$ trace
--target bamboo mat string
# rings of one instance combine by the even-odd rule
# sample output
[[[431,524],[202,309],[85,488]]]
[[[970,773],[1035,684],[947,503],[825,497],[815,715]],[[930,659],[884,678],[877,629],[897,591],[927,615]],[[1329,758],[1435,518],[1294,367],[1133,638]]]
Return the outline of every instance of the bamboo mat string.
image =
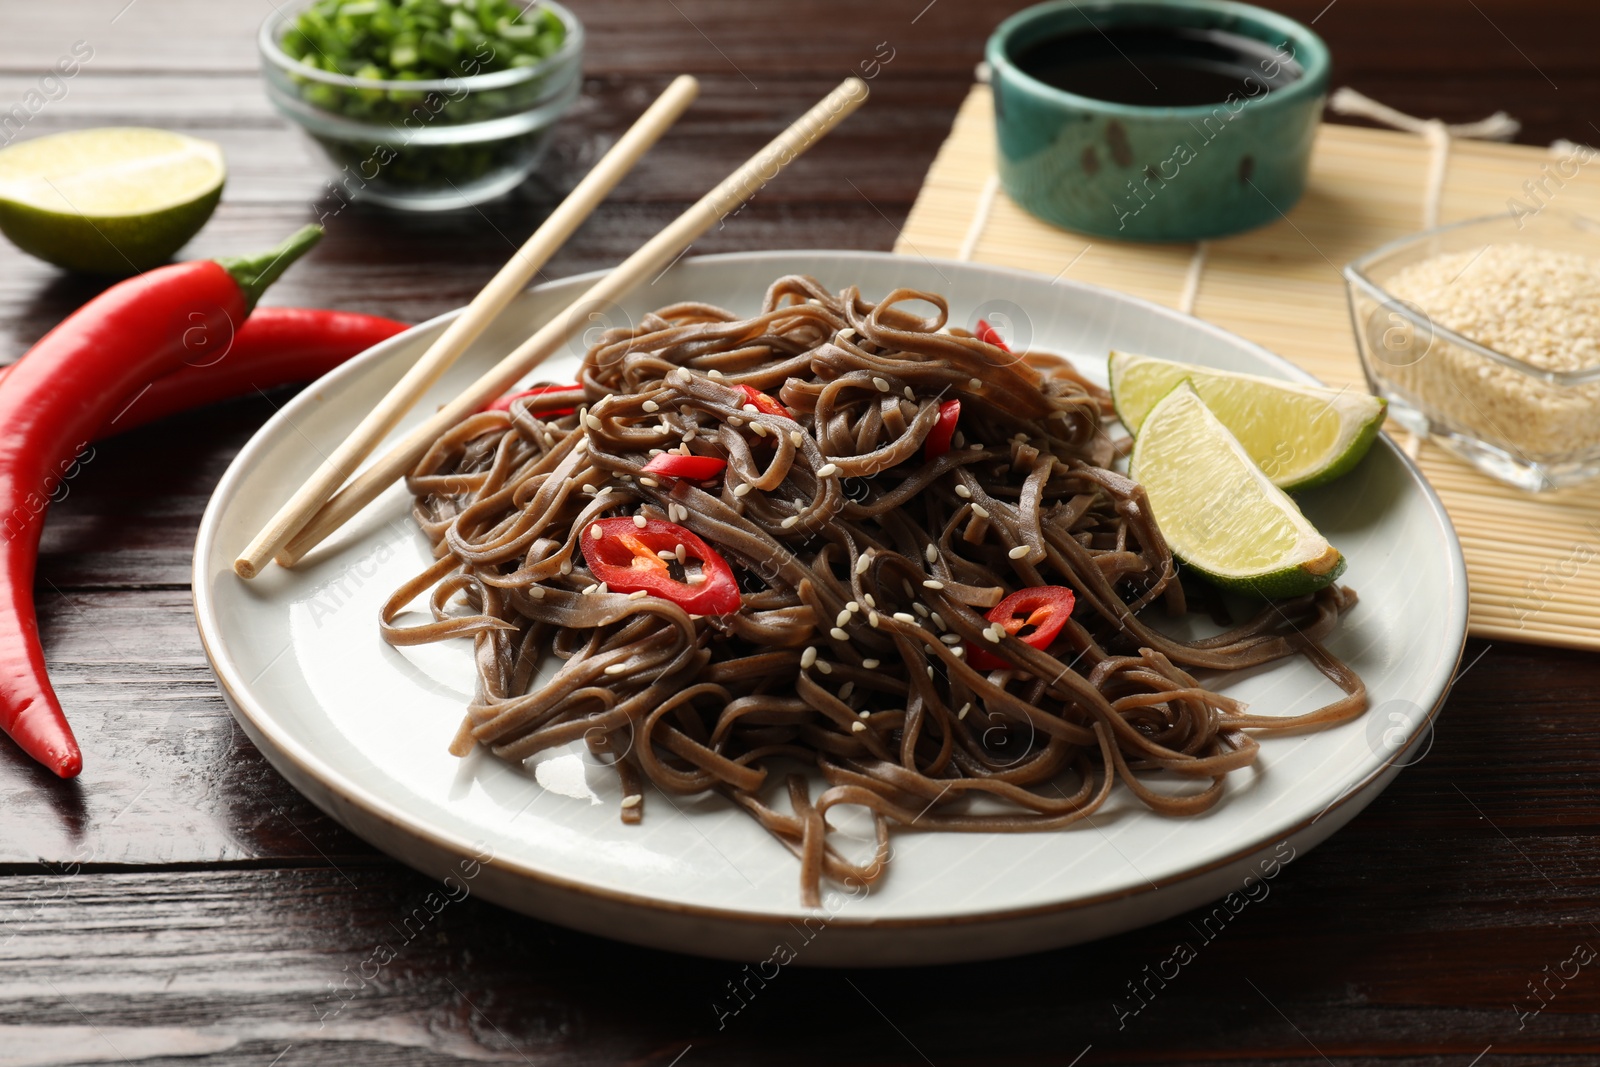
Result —
[[[1328,107],[1337,113],[1365,118],[1423,137],[1431,149],[1423,209],[1423,228],[1433,228],[1440,224],[1441,203],[1448,166],[1451,138],[1467,138],[1508,142],[1520,129],[1520,123],[1502,110],[1474,123],[1449,125],[1438,119],[1419,119],[1378,102],[1348,87],[1341,87],[1330,98]]]
[[[989,220],[1000,186],[999,174],[992,171],[980,192],[973,216],[956,257],[963,262],[971,260]]]
[[[1184,286],[1178,302],[1178,310],[1185,314],[1193,314],[1200,286],[1202,275],[1210,252],[1210,241],[1202,240],[1197,242],[1186,271]]]

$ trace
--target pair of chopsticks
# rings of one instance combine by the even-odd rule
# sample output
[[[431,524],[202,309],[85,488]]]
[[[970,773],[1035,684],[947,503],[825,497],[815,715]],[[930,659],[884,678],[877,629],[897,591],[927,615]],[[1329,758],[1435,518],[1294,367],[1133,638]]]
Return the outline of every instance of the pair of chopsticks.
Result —
[[[234,563],[234,572],[246,579],[257,577],[272,559],[290,567],[406,473],[444,431],[505,392],[553,353],[585,324],[588,316],[669,267],[694,241],[758,191],[782,169],[856,109],[868,96],[867,86],[857,78],[848,79],[560,313],[346,485],[358,466],[475,339],[486,329],[643,154],[672,125],[698,93],[697,81],[682,75],[667,88],[346,439],[280,509]]]

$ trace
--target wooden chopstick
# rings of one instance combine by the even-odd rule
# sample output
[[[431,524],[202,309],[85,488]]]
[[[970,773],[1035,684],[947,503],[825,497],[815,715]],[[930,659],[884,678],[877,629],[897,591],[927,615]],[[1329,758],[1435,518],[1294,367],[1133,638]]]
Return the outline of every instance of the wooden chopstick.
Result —
[[[698,80],[685,74],[672,83],[613,146],[388,393],[261,530],[233,565],[237,575],[252,579],[302,529],[381,440],[470,345],[490,325],[650,147],[668,130],[698,94]]]
[[[784,165],[810,147],[859,106],[868,97],[867,85],[857,78],[848,78],[802,117],[559,314],[461,394],[411,432],[404,439],[332,498],[277,557],[279,563],[290,567],[408,471],[442,433],[513,386],[583,326],[588,315],[625,295],[634,286],[663,272],[699,237],[773,178]]]

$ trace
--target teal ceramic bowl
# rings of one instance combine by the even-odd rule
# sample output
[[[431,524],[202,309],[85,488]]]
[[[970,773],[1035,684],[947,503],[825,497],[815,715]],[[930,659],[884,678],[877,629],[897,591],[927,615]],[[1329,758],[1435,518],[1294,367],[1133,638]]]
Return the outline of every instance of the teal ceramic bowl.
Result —
[[[1314,32],[1290,19],[1256,7],[1227,0],[1059,0],[1026,9],[1003,22],[988,41],[986,53],[994,101],[1001,183],[1009,196],[1026,210],[1049,223],[1093,235],[1137,241],[1183,241],[1229,235],[1275,220],[1297,202],[1304,191],[1312,146],[1326,95],[1330,64],[1328,48]],[[1268,81],[1279,72],[1265,67],[1262,78],[1244,78],[1239,92],[1208,106],[1150,107],[1107,102],[1055,88],[1019,69],[1015,59],[1043,40],[1069,33],[1134,28],[1223,31],[1259,41],[1285,62],[1299,65],[1301,76],[1275,88]]]

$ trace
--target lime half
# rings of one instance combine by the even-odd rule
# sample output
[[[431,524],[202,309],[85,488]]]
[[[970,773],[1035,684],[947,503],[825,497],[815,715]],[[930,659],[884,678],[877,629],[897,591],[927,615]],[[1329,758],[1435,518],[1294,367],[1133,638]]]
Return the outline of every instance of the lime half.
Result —
[[[128,275],[162,264],[200,230],[219,201],[226,173],[221,148],[211,142],[164,130],[130,127],[81,130],[42,137],[0,149],[0,230],[24,251],[61,267],[103,274]]]
[[[1145,418],[1130,458],[1130,474],[1144,486],[1153,516],[1175,555],[1216,584],[1273,598],[1302,595],[1332,583],[1345,569],[1345,560],[1308,521],[1291,498],[1271,481],[1186,380],[1157,402]]]
[[[1356,389],[1334,390],[1250,375],[1225,372],[1139,355],[1112,351],[1107,369],[1117,417],[1137,436],[1151,409],[1180,382],[1188,379],[1203,400],[1277,486],[1286,489],[1305,488],[1330,481],[1349,471],[1367,452],[1384,422],[1386,402]]]

